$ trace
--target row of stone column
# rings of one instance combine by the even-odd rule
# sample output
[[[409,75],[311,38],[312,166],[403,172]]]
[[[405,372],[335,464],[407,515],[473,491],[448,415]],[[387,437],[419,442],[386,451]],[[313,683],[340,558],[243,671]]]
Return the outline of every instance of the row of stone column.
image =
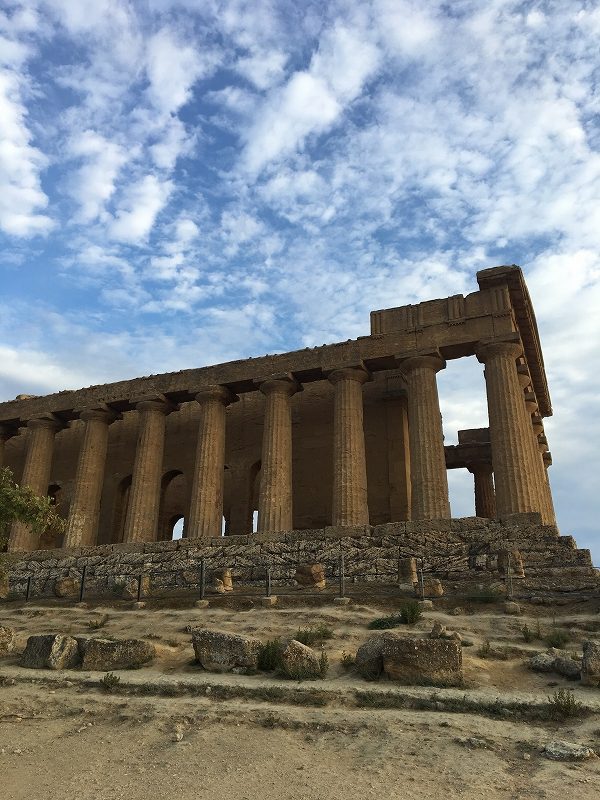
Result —
[[[523,391],[529,384],[516,367],[523,350],[518,342],[495,342],[483,345],[476,352],[485,369],[496,498],[494,509],[491,471],[475,475],[477,510],[483,516],[501,516],[522,511],[540,511],[546,522],[554,519],[542,445],[530,413],[536,411]],[[413,519],[441,519],[450,517],[447,476],[436,374],[446,364],[437,351],[398,358],[408,386],[408,417]],[[362,385],[371,378],[362,365],[334,370],[327,375],[334,388],[332,525],[351,526],[368,524],[367,482],[363,417]],[[293,528],[291,397],[302,388],[291,375],[281,375],[257,383],[265,398],[258,532],[284,531]],[[237,399],[225,386],[212,386],[196,394],[200,415],[190,511],[185,530],[189,538],[205,538],[221,534],[225,456],[225,408]],[[165,398],[153,397],[138,402],[139,430],[125,529],[125,541],[146,541],[155,539],[158,519],[166,416],[177,408]],[[85,426],[64,546],[95,544],[108,442],[108,426],[119,416],[106,407],[81,412]],[[30,436],[22,482],[42,496],[49,484],[54,435],[63,425],[52,414],[29,422]],[[30,530],[19,522],[12,527],[10,550],[35,549]]]

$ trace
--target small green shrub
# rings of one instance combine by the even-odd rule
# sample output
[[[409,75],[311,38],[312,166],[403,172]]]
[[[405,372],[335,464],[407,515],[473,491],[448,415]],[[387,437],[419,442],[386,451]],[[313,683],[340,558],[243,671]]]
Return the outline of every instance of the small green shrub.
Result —
[[[277,670],[282,668],[282,653],[284,648],[279,638],[275,638],[261,645],[259,649],[257,664],[259,670],[268,672]]]
[[[525,642],[529,643],[536,638],[533,630],[531,630],[525,623],[521,629],[521,633]]]
[[[319,625],[314,626],[310,626],[306,628],[299,628],[295,634],[294,639],[299,642],[308,646],[311,646],[316,643],[331,639],[335,636],[334,632],[332,628],[321,622]]]
[[[322,679],[326,678],[329,668],[329,660],[326,653],[323,649],[320,654],[319,663],[319,674]]]
[[[397,627],[402,624],[402,619],[400,614],[396,614],[388,616],[376,618],[367,624],[367,628],[373,630],[383,630]]]
[[[401,605],[400,614],[401,620],[403,624],[412,625],[416,624],[422,617],[422,609],[418,601],[410,600]]]
[[[111,693],[115,691],[118,686],[120,682],[120,677],[116,675],[111,672],[104,675],[99,681],[99,685],[102,691],[106,693]]]
[[[103,628],[109,620],[109,615],[105,613],[102,617],[89,620],[87,623],[87,627],[93,630],[97,630]]]
[[[475,589],[468,593],[465,597],[466,600],[483,603],[493,603],[498,602],[504,599],[502,593],[498,590],[491,587],[483,587],[479,589]]]
[[[486,639],[478,649],[476,654],[481,658],[486,659],[491,657],[492,650],[490,641]]]
[[[572,690],[564,689],[561,688],[554,692],[548,699],[551,716],[556,719],[563,719],[583,716],[586,712],[585,707],[576,699]]]
[[[345,651],[342,651],[341,660],[341,664],[343,669],[347,670],[351,668],[355,665],[355,660],[353,656]]]
[[[544,637],[544,641],[547,646],[560,649],[566,645],[570,638],[568,631],[558,629],[551,632]]]

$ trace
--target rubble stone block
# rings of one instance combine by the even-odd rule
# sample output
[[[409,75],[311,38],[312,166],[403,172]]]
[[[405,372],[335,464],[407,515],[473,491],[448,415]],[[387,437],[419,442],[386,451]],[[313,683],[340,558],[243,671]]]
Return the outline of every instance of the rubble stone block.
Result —
[[[142,666],[152,660],[156,653],[154,645],[149,642],[138,639],[113,640],[89,637],[78,637],[78,644],[82,657],[82,666],[83,670],[107,671],[125,669],[134,669]]]
[[[387,638],[382,646],[383,671],[390,679],[408,683],[424,684],[460,685],[463,679],[462,666],[462,651],[460,642],[454,639],[425,639],[413,637],[399,637],[394,639]]]
[[[0,656],[4,656],[10,654],[14,649],[16,638],[16,633],[13,628],[6,626],[0,626]]]
[[[294,578],[301,588],[309,588],[324,589],[326,585],[325,572],[324,564],[319,563],[311,563],[307,564],[298,564]]]
[[[583,656],[581,670],[581,679],[583,684],[591,686],[600,686],[600,641],[595,641],[587,640],[583,642]]]
[[[54,587],[54,594],[60,598],[70,598],[79,597],[81,584],[81,580],[70,575],[69,577],[57,578]]]
[[[20,665],[24,667],[38,669],[47,668],[55,670],[75,668],[80,662],[78,644],[75,638],[68,636],[52,634],[29,636],[25,650],[21,658]]]
[[[201,628],[192,630],[192,643],[197,661],[205,670],[217,672],[224,672],[241,667],[255,669],[261,642],[256,638]]]
[[[283,652],[281,657],[283,669],[285,673],[288,677],[294,679],[309,678],[317,678],[320,674],[320,670],[319,661],[313,649],[295,640],[291,640]]]

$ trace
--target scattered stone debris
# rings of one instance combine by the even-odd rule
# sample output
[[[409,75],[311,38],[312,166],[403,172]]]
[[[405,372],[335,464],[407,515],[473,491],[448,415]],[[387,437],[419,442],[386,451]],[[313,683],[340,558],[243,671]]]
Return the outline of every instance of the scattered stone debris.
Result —
[[[479,749],[493,749],[492,745],[487,741],[483,739],[474,737],[457,737],[454,742],[470,748]]]
[[[575,761],[588,759],[596,756],[596,753],[589,747],[568,742],[561,740],[558,740],[547,743],[544,747],[542,751],[546,758],[558,761]]]
[[[572,680],[576,680],[580,677],[582,666],[581,660],[573,658],[572,653],[554,648],[550,648],[545,652],[539,653],[529,659],[528,664],[529,668],[535,671],[548,673],[553,672]]]
[[[16,634],[13,628],[6,626],[0,626],[0,656],[8,655],[13,651],[16,639]]]

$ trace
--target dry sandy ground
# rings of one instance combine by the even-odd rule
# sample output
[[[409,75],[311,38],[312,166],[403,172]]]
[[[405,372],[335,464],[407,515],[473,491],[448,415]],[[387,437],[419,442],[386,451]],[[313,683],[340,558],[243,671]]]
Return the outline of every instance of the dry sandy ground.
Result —
[[[328,680],[301,686],[334,691],[339,698],[320,708],[238,699],[220,701],[202,697],[145,697],[103,694],[98,688],[82,685],[82,679],[99,680],[100,673],[53,673],[20,669],[15,656],[0,659],[0,797],[4,800],[115,800],[119,799],[296,800],[390,798],[512,798],[534,799],[597,798],[600,794],[600,758],[574,764],[548,761],[540,752],[544,744],[556,738],[586,744],[600,752],[600,712],[582,721],[563,723],[527,723],[459,713],[398,710],[367,710],[344,705],[344,697],[355,688],[383,691],[407,691],[392,684],[367,684],[344,670],[339,663],[342,651],[352,653],[368,635],[365,624],[382,610],[365,606],[236,611],[231,609],[125,610],[125,606],[93,609],[9,606],[0,611],[0,623],[18,627],[20,651],[29,635],[42,632],[89,633],[87,621],[108,613],[109,619],[98,635],[152,637],[159,651],[155,663],[142,670],[120,673],[122,683],[167,682],[227,683],[240,686],[287,685],[282,681],[259,676],[211,675],[194,666],[187,625],[206,625],[217,629],[251,633],[263,638],[293,634],[297,627],[324,622],[332,626],[336,637],[325,645],[332,666]],[[476,650],[482,639],[531,651],[543,649],[541,642],[526,645],[518,632],[524,621],[534,628],[536,619],[508,617],[494,610],[455,616],[430,611],[416,628],[427,631],[435,618],[473,640],[475,646],[463,649],[467,690],[438,690],[439,696],[522,697],[545,699],[552,684],[573,688],[581,701],[600,707],[600,692],[525,669],[522,654],[505,661],[478,658]],[[588,628],[600,627],[598,614],[579,615],[563,609],[557,623],[571,628],[575,649]],[[475,737],[488,743],[486,748],[458,742],[461,737]],[[540,624],[551,627],[551,611]],[[430,696],[432,689],[410,690]]]

